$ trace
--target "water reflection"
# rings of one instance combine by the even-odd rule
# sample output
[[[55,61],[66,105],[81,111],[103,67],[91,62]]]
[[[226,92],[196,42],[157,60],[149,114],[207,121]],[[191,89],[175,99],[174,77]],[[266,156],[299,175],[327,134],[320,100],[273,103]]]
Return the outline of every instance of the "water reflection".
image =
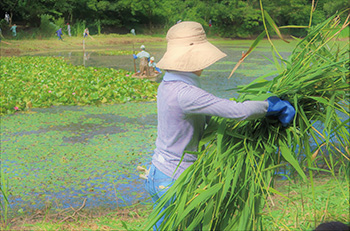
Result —
[[[83,62],[84,67],[86,67],[86,61],[90,59],[90,55],[92,54],[85,52],[84,51]]]
[[[248,57],[231,78],[227,79],[233,68],[242,55],[242,51],[248,50],[249,45],[236,43],[236,45],[226,44],[216,44],[216,46],[227,54],[227,56],[204,70],[201,77],[201,84],[203,89],[219,97],[227,98],[236,97],[237,95],[235,91],[231,90],[239,85],[244,85],[250,82],[254,79],[270,72],[274,69],[274,65],[269,62],[267,58],[272,58],[270,50],[258,49]],[[113,47],[103,50],[84,49],[86,51],[71,51],[40,54],[42,56],[56,56],[65,57],[68,61],[74,65],[83,65],[86,67],[105,67],[109,68],[122,69],[133,72],[134,70],[134,61],[131,55],[107,55],[102,51],[113,50]],[[165,51],[166,47],[161,45],[147,45],[148,49],[152,56],[154,56],[157,63]],[[288,58],[289,52],[281,52],[281,54],[284,58]]]

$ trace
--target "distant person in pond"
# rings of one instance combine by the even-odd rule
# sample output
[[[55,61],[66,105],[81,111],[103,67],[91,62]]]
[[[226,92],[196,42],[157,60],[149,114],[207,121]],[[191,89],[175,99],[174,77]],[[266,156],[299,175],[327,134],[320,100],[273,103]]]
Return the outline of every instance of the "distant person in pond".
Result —
[[[135,59],[139,58],[143,58],[144,57],[148,59],[150,58],[150,54],[146,51],[146,49],[144,45],[141,45],[140,48],[141,51],[136,55],[135,54],[133,55]]]
[[[149,75],[148,62],[149,62],[150,54],[146,51],[144,50],[146,49],[144,45],[141,45],[140,48],[141,50],[137,55],[133,54],[134,59],[140,59],[139,70],[140,68],[140,75]]]
[[[157,67],[156,66],[156,62],[154,62],[154,58],[153,55],[150,59],[149,63],[148,63],[150,75],[159,74],[157,73],[162,73],[160,69]]]
[[[15,24],[9,29],[12,31],[13,37],[16,37],[17,33],[16,32],[17,25]]]
[[[67,31],[70,38],[71,36],[71,27],[69,23],[67,23]]]
[[[87,27],[86,29],[85,29],[83,34],[84,38],[88,36],[89,36],[89,31]]]
[[[62,28],[60,28],[56,31],[57,37],[58,35],[58,40],[62,40],[63,41],[62,37],[63,33],[62,32]]]
[[[157,100],[158,121],[157,136],[150,169],[145,171],[145,188],[151,196],[155,207],[160,198],[184,171],[196,161],[197,156],[189,153],[196,152],[205,127],[211,116],[218,116],[238,120],[256,119],[266,116],[276,116],[283,126],[288,126],[295,114],[295,109],[288,101],[284,101],[274,96],[264,101],[246,101],[241,103],[217,97],[200,88],[200,77],[204,69],[226,56],[223,52],[207,41],[205,31],[200,23],[188,21],[184,21],[172,26],[167,33],[167,49],[161,60],[157,63],[157,67],[166,71],[162,81],[158,87]],[[158,230],[164,220],[164,216],[154,225],[154,230]],[[163,212],[172,202],[170,201],[163,208]]]
[[[8,13],[6,11],[5,16],[5,20],[9,25],[10,21],[10,17]]]

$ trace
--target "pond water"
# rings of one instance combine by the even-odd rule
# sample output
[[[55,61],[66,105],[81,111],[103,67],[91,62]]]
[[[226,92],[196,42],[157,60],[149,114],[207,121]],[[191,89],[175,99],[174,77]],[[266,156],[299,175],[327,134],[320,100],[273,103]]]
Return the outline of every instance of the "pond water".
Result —
[[[114,208],[120,206],[126,206],[137,202],[146,203],[148,197],[143,188],[143,182],[135,171],[137,165],[147,166],[150,162],[156,134],[156,102],[148,103],[132,103],[121,105],[113,105],[98,107],[55,107],[44,109],[34,109],[32,113],[11,115],[5,117],[6,123],[2,124],[2,148],[7,157],[2,160],[2,166],[5,170],[10,180],[10,187],[15,191],[10,196],[11,208],[28,210],[49,207],[66,208],[71,206],[76,207],[80,206],[84,198],[88,198],[86,207],[91,208]],[[274,66],[266,58],[271,58],[271,51],[266,43],[261,48],[257,48],[245,61],[230,79],[227,79],[232,69],[242,55],[242,51],[247,51],[252,41],[234,41],[214,44],[226,53],[226,57],[204,70],[201,77],[202,88],[215,95],[224,98],[229,98],[237,96],[236,92],[228,89],[234,88],[238,85],[244,85],[256,78],[274,70]],[[131,55],[110,56],[87,48],[85,54],[81,51],[64,51],[38,55],[45,56],[62,56],[75,65],[116,68],[133,71],[134,67]],[[158,60],[165,51],[165,44],[150,45],[146,49]],[[285,58],[289,57],[290,45],[280,54]]]
[[[255,78],[275,70],[273,65],[268,59],[272,60],[271,51],[267,42],[262,42],[262,46],[256,48],[254,52],[249,55],[244,62],[230,79],[227,79],[236,63],[241,57],[243,52],[247,51],[252,42],[248,40],[236,41],[214,44],[220,49],[225,52],[227,56],[204,70],[201,77],[201,84],[202,88],[217,96],[225,98],[229,98],[233,96],[237,96],[234,91],[226,91],[239,85],[243,85],[249,83]],[[64,57],[71,63],[75,65],[80,65],[96,67],[105,67],[119,69],[124,69],[130,71],[134,71],[134,65],[132,55],[104,55],[102,50],[95,49],[91,48],[91,50],[87,49],[84,51],[65,51],[50,53],[42,53],[36,55],[45,56],[49,56]],[[156,62],[162,57],[166,49],[165,44],[161,45],[147,45],[147,51],[154,57]],[[293,45],[278,43],[281,49],[287,51],[281,52],[282,58],[287,58]],[[136,65],[138,70],[138,64],[136,60]],[[109,51],[114,48],[108,48]]]

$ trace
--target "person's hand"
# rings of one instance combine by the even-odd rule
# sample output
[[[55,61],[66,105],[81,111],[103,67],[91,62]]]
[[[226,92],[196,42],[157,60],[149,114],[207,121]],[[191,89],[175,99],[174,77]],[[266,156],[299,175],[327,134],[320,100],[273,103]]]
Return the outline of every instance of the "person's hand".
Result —
[[[276,96],[272,96],[267,99],[269,105],[267,111],[266,116],[277,116],[279,120],[285,128],[292,121],[295,115],[295,110],[293,106],[287,101],[286,100],[282,100]]]
[[[133,55],[133,58],[136,59],[137,59],[137,57],[134,53]]]

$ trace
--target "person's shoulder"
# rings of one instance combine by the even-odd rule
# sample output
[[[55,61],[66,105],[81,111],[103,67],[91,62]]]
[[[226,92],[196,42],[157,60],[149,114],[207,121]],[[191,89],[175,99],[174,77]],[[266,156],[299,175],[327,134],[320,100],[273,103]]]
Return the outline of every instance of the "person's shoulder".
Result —
[[[200,99],[207,98],[209,93],[202,89],[198,87],[182,82],[179,81],[178,84],[179,83],[178,87],[177,96],[178,103],[184,108],[192,107],[193,105],[201,103],[199,102],[201,101],[197,99]]]
[[[206,94],[208,93],[204,90],[196,86],[180,81],[176,81],[177,84],[179,88],[178,93],[178,97],[185,98],[192,98],[192,96],[197,95],[201,95]]]

